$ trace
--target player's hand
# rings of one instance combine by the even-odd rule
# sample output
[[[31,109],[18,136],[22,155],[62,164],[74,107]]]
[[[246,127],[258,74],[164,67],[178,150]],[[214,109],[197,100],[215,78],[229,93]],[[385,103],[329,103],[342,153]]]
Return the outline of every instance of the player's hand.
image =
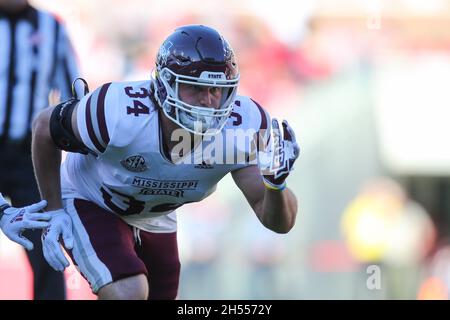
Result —
[[[50,220],[50,215],[46,213],[40,213],[38,212],[47,206],[47,202],[44,200],[26,207],[20,208],[11,207],[6,201],[0,192],[0,210],[3,214],[0,220],[0,227],[9,239],[23,246],[28,250],[33,250],[33,243],[23,236],[22,232],[27,229],[41,229],[46,227],[50,224],[46,221]]]
[[[53,210],[48,212],[51,216],[48,227],[44,230],[41,238],[43,247],[43,253],[46,260],[49,264],[52,267],[57,271],[62,271],[71,264],[69,262],[65,256],[60,244],[60,237],[64,242],[65,249],[72,249],[74,244],[74,240],[72,232],[72,220],[68,213],[63,209]]]
[[[261,148],[258,152],[258,163],[265,186],[269,189],[274,190],[283,190],[285,187],[285,181],[293,167],[294,162],[298,158],[300,151],[299,145],[297,144],[295,134],[294,132],[285,119],[282,123],[282,127],[280,130],[280,125],[278,120],[274,118],[270,129],[270,137],[266,145]]]

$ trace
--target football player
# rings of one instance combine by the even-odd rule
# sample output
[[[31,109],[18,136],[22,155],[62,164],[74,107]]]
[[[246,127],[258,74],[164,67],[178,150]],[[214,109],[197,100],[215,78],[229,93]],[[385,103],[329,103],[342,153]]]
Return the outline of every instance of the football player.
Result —
[[[263,225],[277,233],[286,233],[294,226],[297,210],[297,201],[291,190],[286,187],[286,179],[299,152],[294,133],[286,121],[271,120],[263,108],[250,98],[237,95],[239,76],[238,66],[233,52],[227,41],[214,29],[199,24],[179,27],[163,42],[157,55],[155,71],[151,79],[144,81],[107,83],[79,100],[75,98],[43,111],[34,123],[32,152],[36,175],[42,198],[48,201],[47,209],[51,215],[50,225],[42,235],[44,254],[51,266],[61,271],[69,265],[58,241],[62,238],[62,244],[100,299],[174,299],[177,294],[180,268],[176,235],[177,228],[175,210],[186,203],[200,201],[215,191],[218,182],[229,172]],[[225,131],[251,132],[252,143],[248,146],[233,138],[221,143]],[[70,152],[60,167],[60,149]],[[211,150],[212,143],[216,151],[209,154],[197,150]],[[236,161],[236,155],[244,155],[244,161]]]

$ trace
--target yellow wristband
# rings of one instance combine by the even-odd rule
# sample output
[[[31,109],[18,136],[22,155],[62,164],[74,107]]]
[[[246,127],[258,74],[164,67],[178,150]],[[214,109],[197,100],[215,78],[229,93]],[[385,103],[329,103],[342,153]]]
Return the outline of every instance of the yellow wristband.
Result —
[[[263,179],[263,182],[266,188],[273,191],[281,191],[285,189],[286,187],[286,181],[285,181],[280,185],[275,185],[267,181],[265,180],[267,179]]]

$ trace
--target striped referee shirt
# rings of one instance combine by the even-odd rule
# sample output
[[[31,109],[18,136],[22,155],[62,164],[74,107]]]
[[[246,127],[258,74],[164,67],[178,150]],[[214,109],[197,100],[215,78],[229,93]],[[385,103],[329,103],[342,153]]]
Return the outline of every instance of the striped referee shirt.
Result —
[[[31,122],[40,110],[49,104],[48,98],[51,90],[56,90],[60,92],[62,101],[71,97],[71,84],[78,74],[76,63],[72,48],[63,26],[50,14],[29,6],[19,13],[11,14],[0,10],[0,145],[8,141],[22,141],[30,137]]]

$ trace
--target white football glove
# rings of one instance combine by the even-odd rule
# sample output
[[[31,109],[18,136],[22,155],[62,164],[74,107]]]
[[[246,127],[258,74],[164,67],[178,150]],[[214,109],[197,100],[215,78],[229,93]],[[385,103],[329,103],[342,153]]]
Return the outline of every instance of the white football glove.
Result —
[[[270,135],[267,144],[258,149],[258,163],[265,186],[269,189],[276,190],[283,190],[285,187],[285,181],[290,172],[293,168],[293,164],[300,154],[300,148],[296,141],[295,133],[289,125],[287,121],[283,120],[281,130],[280,128],[278,119],[273,118],[270,130]]]
[[[33,243],[23,236],[22,233],[25,229],[41,229],[46,227],[50,224],[47,222],[50,218],[49,213],[40,213],[38,212],[47,206],[47,202],[44,200],[26,207],[20,208],[11,207],[6,201],[0,192],[0,228],[9,239],[23,246],[28,250],[32,250],[34,246]]]
[[[72,221],[68,213],[63,209],[57,209],[59,210],[49,211],[50,216],[49,225],[43,232],[41,237],[44,257],[51,267],[57,271],[62,271],[71,264],[69,262],[65,256],[60,244],[60,237],[64,242],[65,249],[72,249],[74,244],[74,240],[72,232]]]

